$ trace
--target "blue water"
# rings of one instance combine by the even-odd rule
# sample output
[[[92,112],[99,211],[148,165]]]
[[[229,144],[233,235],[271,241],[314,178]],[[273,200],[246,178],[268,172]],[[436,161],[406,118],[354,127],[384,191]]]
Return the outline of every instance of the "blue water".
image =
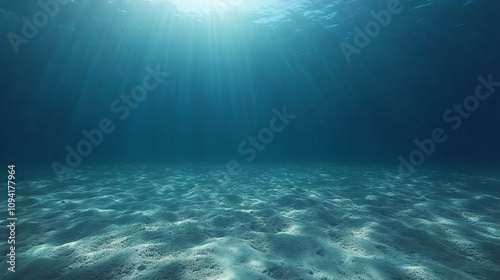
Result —
[[[104,1],[76,0],[0,1],[0,66],[0,162],[7,172],[9,165],[15,165],[16,233],[16,264],[9,264],[9,213],[4,210],[0,235],[0,279],[500,279],[500,190],[499,99],[500,83],[500,2],[475,0],[440,1],[420,0],[347,1],[217,0],[118,0]]]

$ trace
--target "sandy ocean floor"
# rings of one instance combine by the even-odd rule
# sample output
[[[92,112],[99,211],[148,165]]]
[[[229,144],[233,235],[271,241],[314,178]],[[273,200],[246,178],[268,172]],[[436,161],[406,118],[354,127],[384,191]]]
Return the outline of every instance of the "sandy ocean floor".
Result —
[[[62,178],[48,177],[19,182],[17,190],[18,206],[17,260],[16,273],[1,271],[0,279],[174,279],[239,279],[258,280],[281,279],[285,280],[304,279],[330,280],[343,279],[500,279],[500,174],[491,171],[442,169],[422,169],[408,178],[399,178],[386,172],[383,166],[347,166],[328,164],[259,164],[244,166],[241,174],[234,176],[227,174],[222,164],[187,164],[181,165],[137,164],[88,167]],[[6,242],[2,242],[2,252],[7,252]],[[2,238],[6,240],[6,231],[2,231]]]

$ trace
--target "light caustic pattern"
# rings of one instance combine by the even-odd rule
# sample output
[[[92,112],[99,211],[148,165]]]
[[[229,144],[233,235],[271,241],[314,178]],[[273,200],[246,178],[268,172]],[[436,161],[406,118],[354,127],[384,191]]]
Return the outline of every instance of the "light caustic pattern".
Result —
[[[238,176],[229,176],[222,163],[218,165],[187,164],[183,165],[118,165],[79,169],[66,177],[40,179],[21,182],[18,214],[22,231],[17,241],[20,262],[15,275],[0,275],[2,279],[79,279],[498,279],[500,242],[500,198],[492,190],[500,183],[500,178],[485,171],[466,171],[455,174],[448,170],[420,170],[408,178],[398,179],[387,175],[383,167],[352,167],[337,165],[310,164],[305,166],[253,164],[244,167]],[[33,270],[43,274],[31,278]]]

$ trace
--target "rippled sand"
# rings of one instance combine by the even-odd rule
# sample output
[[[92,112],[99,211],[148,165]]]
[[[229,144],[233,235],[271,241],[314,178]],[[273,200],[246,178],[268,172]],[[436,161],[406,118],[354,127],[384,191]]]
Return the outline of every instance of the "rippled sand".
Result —
[[[137,164],[87,167],[61,178],[48,177],[19,182],[17,190],[18,202],[17,265],[15,274],[2,272],[1,279],[284,279],[316,279],[320,280],[347,279],[500,279],[500,175],[484,171],[457,172],[450,169],[420,171],[408,178],[399,178],[382,167],[345,166],[329,164],[259,164],[244,166],[240,175],[232,176],[225,172],[223,164],[191,164],[177,165]],[[2,252],[8,252],[4,242]]]

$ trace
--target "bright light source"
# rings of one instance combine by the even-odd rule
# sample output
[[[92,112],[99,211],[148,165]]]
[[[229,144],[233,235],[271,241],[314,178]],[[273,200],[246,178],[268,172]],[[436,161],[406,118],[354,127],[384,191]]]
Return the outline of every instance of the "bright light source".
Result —
[[[207,14],[215,12],[220,15],[232,10],[236,10],[242,6],[243,0],[169,0],[169,2],[173,3],[177,8],[181,12],[187,13],[202,14]]]
[[[283,0],[213,0],[165,0],[175,5],[180,12],[196,14],[207,14],[216,13],[220,15],[233,11],[244,12],[250,12],[261,11],[270,8],[282,8],[287,6]]]

